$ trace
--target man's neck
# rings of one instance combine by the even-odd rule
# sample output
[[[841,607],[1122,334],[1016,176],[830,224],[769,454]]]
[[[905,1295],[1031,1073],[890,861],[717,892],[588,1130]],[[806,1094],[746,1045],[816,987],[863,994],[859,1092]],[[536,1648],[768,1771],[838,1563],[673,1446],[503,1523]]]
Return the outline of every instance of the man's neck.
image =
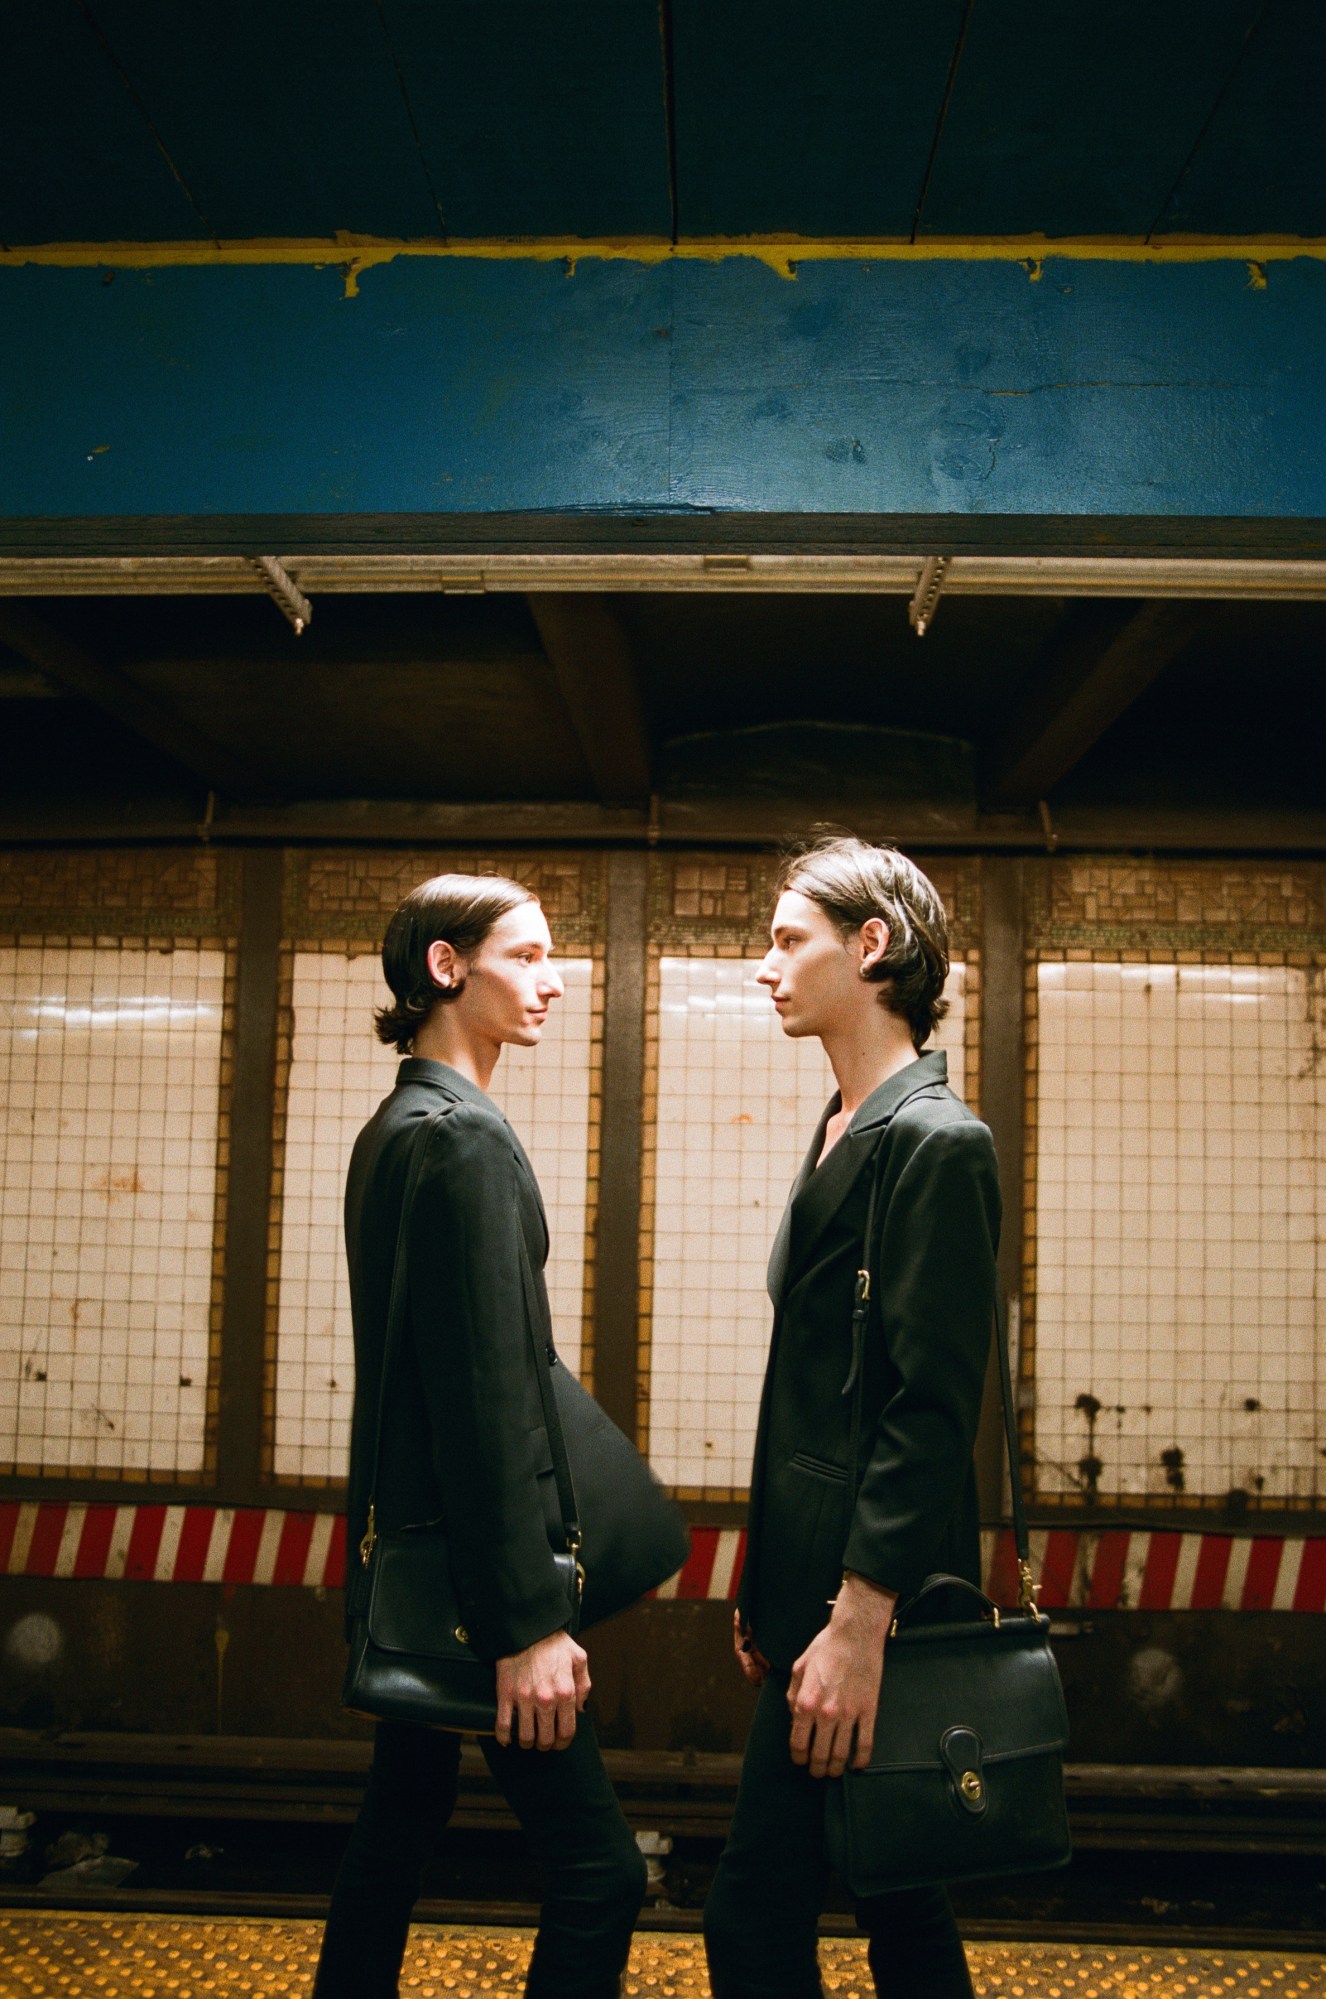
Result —
[[[880,1008],[877,1020],[857,1021],[840,1033],[826,1033],[821,1037],[841,1094],[842,1111],[850,1117],[879,1086],[918,1058],[906,1022]]]
[[[448,1008],[437,1007],[414,1036],[412,1050],[413,1056],[445,1063],[482,1090],[487,1092],[500,1052],[500,1044],[475,1040],[463,1031],[463,1022],[450,1018]]]

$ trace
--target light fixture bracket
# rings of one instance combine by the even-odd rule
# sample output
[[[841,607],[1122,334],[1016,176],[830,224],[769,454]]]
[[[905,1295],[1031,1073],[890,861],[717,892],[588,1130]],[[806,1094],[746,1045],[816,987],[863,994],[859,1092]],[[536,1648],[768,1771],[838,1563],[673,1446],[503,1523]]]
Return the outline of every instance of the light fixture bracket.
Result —
[[[313,613],[311,602],[299,589],[292,576],[278,558],[264,555],[251,558],[253,566],[262,579],[269,594],[293,627],[296,635],[300,635],[311,621]]]

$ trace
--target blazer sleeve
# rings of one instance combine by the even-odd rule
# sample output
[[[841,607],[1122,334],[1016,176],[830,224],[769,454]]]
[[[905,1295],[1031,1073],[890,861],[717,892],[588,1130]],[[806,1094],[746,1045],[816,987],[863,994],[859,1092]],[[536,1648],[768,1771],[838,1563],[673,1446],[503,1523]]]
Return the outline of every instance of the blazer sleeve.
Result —
[[[501,1120],[477,1106],[461,1105],[430,1132],[411,1214],[408,1250],[411,1331],[428,1414],[433,1466],[442,1500],[454,1578],[475,1651],[488,1659],[511,1655],[568,1624],[566,1593],[555,1568],[538,1480],[544,1434],[532,1359],[522,1278],[516,1159]]]
[[[973,1119],[939,1127],[924,1135],[899,1174],[886,1209],[878,1253],[879,1314],[894,1386],[884,1403],[863,1477],[844,1555],[844,1567],[902,1595],[921,1584],[969,1474],[990,1347],[1001,1202],[993,1143],[987,1127]]]

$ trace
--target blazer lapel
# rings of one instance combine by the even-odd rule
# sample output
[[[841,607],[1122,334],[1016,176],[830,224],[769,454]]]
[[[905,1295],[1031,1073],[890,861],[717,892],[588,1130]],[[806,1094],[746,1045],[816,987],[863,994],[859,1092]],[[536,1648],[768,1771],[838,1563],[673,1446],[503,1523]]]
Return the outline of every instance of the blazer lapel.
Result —
[[[794,1205],[813,1174],[822,1149],[825,1131],[830,1118],[840,1106],[840,1096],[835,1094],[823,1112],[812,1141],[795,1178],[772,1245],[767,1270],[767,1289],[772,1302],[777,1308],[782,1302],[789,1262]]]
[[[540,1187],[532,1166],[516,1133],[508,1124],[518,1165],[522,1169],[539,1216],[542,1233],[541,1263],[546,1262],[550,1247],[550,1232]]]
[[[789,1248],[784,1287],[789,1288],[806,1268],[819,1241],[848,1196],[862,1170],[873,1155],[878,1136],[877,1131],[859,1132],[853,1126],[840,1138],[826,1160],[814,1170],[790,1208]]]
[[[815,1167],[827,1122],[841,1100],[836,1097],[827,1109],[808,1158],[812,1171],[803,1168],[784,1219],[787,1240],[776,1303],[806,1267],[824,1232],[847,1199],[864,1167],[874,1157],[881,1135],[903,1104],[918,1092],[947,1082],[947,1062],[943,1052],[925,1054],[893,1075],[860,1105],[848,1129],[821,1166]]]

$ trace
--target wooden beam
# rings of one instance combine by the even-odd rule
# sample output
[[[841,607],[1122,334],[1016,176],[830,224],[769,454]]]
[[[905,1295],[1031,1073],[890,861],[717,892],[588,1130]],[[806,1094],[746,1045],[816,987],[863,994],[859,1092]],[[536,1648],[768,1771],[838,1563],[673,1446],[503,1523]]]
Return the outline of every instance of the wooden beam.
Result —
[[[528,601],[546,653],[600,799],[607,806],[640,804],[648,800],[652,787],[650,743],[630,641],[618,618],[601,597],[590,594],[530,594]]]
[[[595,804],[521,801],[462,805],[386,800],[304,800],[286,806],[220,801],[207,831],[216,844],[471,845],[482,842],[541,848],[558,845],[729,847],[735,851],[772,850],[791,826],[831,815],[832,805],[816,802],[749,808],[740,819],[679,812],[663,798],[654,827],[644,811],[606,808]],[[1264,809],[1130,806],[1054,808],[1051,825],[1058,853],[1136,852],[1226,855],[1326,855],[1326,811],[1296,807]],[[59,799],[37,811],[29,800],[14,804],[0,797],[0,846],[17,847],[88,843],[148,844],[197,840],[198,815],[169,800],[141,800],[128,807]],[[890,837],[919,852],[1045,854],[1048,834],[1034,812],[991,815],[963,828],[945,828],[920,809],[878,823],[852,816],[864,834]]]
[[[1020,712],[1009,722],[988,758],[981,803],[996,808],[1023,806],[1045,797],[1193,638],[1208,612],[1200,602],[1125,602],[1093,603],[1070,615],[1062,635],[1054,642],[1037,686]]]
[[[251,797],[270,794],[270,788],[258,784],[240,759],[164,706],[122,671],[98,658],[21,601],[0,599],[0,642],[71,693],[80,696],[200,778],[210,789]]]
[[[611,1417],[633,1439],[637,1433],[640,1368],[639,1333],[641,1126],[645,1073],[645,1006],[647,955],[648,856],[643,850],[608,855],[605,1004],[602,1085],[602,1143],[594,1293],[593,1393]]]

